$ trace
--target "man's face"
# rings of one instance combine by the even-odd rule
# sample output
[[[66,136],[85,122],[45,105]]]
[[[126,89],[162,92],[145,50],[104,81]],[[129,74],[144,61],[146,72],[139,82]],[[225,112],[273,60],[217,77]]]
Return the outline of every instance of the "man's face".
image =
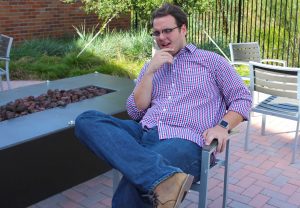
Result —
[[[152,31],[154,35],[153,37],[154,37],[160,49],[167,48],[171,48],[175,50],[171,52],[170,52],[173,56],[178,53],[178,51],[184,47],[185,47],[186,43],[186,37],[185,37],[187,32],[186,29],[186,25],[183,25],[180,27],[177,26],[176,21],[174,17],[170,15],[168,15],[163,17],[155,18],[153,22],[153,26]]]

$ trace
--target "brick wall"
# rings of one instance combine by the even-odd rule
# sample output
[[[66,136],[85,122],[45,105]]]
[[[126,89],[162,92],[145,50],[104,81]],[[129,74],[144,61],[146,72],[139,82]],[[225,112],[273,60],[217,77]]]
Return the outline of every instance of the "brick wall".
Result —
[[[86,15],[80,7],[81,6],[80,2],[73,4],[65,4],[58,0],[0,0],[0,33],[5,34],[14,38],[14,43],[21,42],[25,40],[48,37],[61,37],[67,35],[71,35],[76,33],[72,25],[79,27],[85,22],[86,26],[90,28],[100,22],[95,15]],[[113,20],[109,25],[109,28],[128,29],[130,26],[130,15],[124,15],[117,19]]]

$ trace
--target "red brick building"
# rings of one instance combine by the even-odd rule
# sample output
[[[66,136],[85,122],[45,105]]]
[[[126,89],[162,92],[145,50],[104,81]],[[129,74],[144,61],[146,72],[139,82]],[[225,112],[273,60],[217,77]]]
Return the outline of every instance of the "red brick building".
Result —
[[[79,27],[84,24],[88,28],[95,26],[100,22],[96,15],[86,15],[84,11],[80,8],[81,4],[80,2],[73,4],[67,4],[63,3],[59,0],[0,0],[0,33],[10,36],[14,38],[14,43],[21,42],[25,40],[50,37],[62,37],[67,35],[71,35],[76,33],[73,26]],[[111,28],[126,29],[130,28],[130,15],[122,15],[119,19],[115,19],[110,22],[109,27]]]

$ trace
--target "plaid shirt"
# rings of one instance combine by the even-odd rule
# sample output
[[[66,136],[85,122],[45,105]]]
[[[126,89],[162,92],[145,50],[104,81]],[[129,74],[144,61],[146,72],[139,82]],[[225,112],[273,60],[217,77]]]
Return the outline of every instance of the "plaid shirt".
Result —
[[[203,147],[204,140],[202,133],[207,129],[215,126],[223,117],[227,110],[239,113],[247,121],[251,107],[252,99],[249,91],[239,76],[227,61],[222,57],[215,53],[198,49],[194,45],[190,44],[179,51],[174,60],[173,64],[166,63],[161,66],[154,75],[153,82],[152,100],[149,108],[143,111],[139,111],[135,105],[133,92],[129,97],[127,101],[127,111],[131,118],[135,120],[139,120],[144,128],[151,128],[157,125],[160,139],[177,138],[183,138],[194,142]],[[147,62],[142,69],[137,81],[138,85],[149,64]]]

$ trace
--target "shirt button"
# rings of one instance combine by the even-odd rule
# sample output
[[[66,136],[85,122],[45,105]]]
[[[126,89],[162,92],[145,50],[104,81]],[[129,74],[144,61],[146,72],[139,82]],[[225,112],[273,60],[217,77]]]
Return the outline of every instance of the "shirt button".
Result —
[[[171,96],[168,96],[168,100],[171,100]]]
[[[164,113],[167,109],[165,108],[163,109]]]

